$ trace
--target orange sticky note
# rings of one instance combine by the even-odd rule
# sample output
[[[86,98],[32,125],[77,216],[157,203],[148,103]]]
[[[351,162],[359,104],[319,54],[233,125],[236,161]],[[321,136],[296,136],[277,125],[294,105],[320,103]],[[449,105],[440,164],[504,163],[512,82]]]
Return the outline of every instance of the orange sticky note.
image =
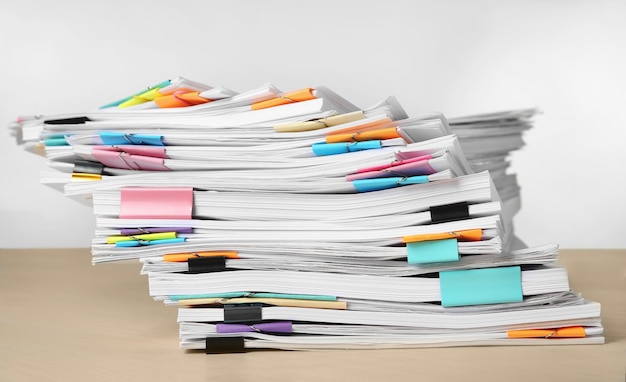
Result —
[[[482,229],[472,229],[470,230],[464,230],[452,232],[446,232],[429,234],[425,234],[406,236],[402,238],[403,242],[406,243],[413,242],[430,241],[447,239],[451,238],[455,238],[459,241],[480,241],[482,238]]]
[[[389,127],[387,128],[383,128],[371,130],[362,131],[358,131],[353,133],[331,134],[326,136],[326,143],[354,142],[355,141],[382,140],[388,139],[399,138],[400,136],[398,132],[396,127]]]
[[[251,106],[252,110],[257,110],[281,105],[309,100],[316,99],[312,88],[306,88],[300,90],[288,93],[283,93],[281,96],[267,100],[254,103]]]
[[[167,262],[186,262],[189,258],[196,257],[218,257],[223,256],[227,258],[234,259],[238,258],[238,252],[234,251],[202,251],[204,252],[181,253],[171,254],[167,254],[163,256],[163,260]]]
[[[507,337],[510,338],[584,338],[586,335],[584,328],[580,326],[574,327],[568,327],[552,329],[542,329],[520,330],[507,331]]]

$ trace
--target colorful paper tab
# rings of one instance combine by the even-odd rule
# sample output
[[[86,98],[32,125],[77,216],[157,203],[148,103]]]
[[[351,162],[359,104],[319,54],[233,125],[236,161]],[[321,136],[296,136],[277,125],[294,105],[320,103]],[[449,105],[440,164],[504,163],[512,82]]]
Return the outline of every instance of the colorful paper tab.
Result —
[[[584,328],[580,326],[573,327],[567,327],[551,329],[541,329],[521,330],[517,330],[507,331],[507,337],[510,338],[582,338],[586,337],[586,333]]]
[[[206,294],[184,295],[175,295],[169,296],[169,300],[201,299],[206,298],[230,298],[251,297],[260,298],[293,299],[323,301],[337,301],[337,296],[319,295],[293,294],[270,293],[264,292],[245,292],[241,291],[239,292],[213,293]]]
[[[207,103],[212,100],[200,96],[200,92],[194,91],[176,91],[169,95],[165,95],[155,99],[154,102],[161,108],[168,108],[185,107],[197,105]]]
[[[368,131],[388,127],[392,120],[389,118],[384,118],[382,119],[378,119],[374,121],[369,121],[345,128],[334,131],[332,134],[348,134],[348,133],[352,134],[360,132]]]
[[[432,155],[422,155],[416,157],[404,160],[397,160],[393,162],[386,164],[374,166],[367,167],[358,169],[356,173],[363,173],[370,172],[379,171],[391,168],[397,166],[410,163],[421,161],[426,161],[432,159]]]
[[[126,133],[109,131],[99,132],[100,137],[104,145],[141,145],[164,146],[163,137],[159,135],[139,134]]]
[[[399,138],[400,136],[397,131],[397,127],[390,127],[386,128],[383,128],[366,131],[359,131],[352,133],[331,134],[327,135],[325,139],[326,143],[353,142],[361,141],[378,140],[384,140],[388,139]]]
[[[267,100],[254,103],[250,106],[252,110],[257,110],[292,103],[315,99],[316,98],[312,91],[315,89],[309,88],[305,88],[303,89],[288,93],[284,93],[278,97]]]
[[[120,219],[179,219],[190,220],[192,217],[193,201],[193,188],[189,187],[173,188],[154,188],[132,187],[124,187],[121,191]]]
[[[234,251],[201,251],[203,252],[181,253],[171,254],[167,254],[163,256],[163,261],[168,262],[187,262],[189,258],[196,257],[224,257],[230,259],[235,259],[239,258],[238,252]]]
[[[292,333],[292,323],[289,321],[277,321],[275,322],[268,322],[249,324],[248,325],[242,324],[232,324],[218,323],[216,326],[216,332],[221,334],[226,333],[243,333],[247,332],[276,333]]]
[[[98,174],[84,173],[77,173],[73,172],[71,177],[71,181],[73,182],[88,181],[98,181],[102,179],[102,175]]]
[[[176,244],[185,242],[186,238],[173,238],[169,239],[147,240],[142,240],[120,241],[115,243],[116,247],[128,247],[151,246],[155,245]]]
[[[143,90],[132,95],[126,97],[117,101],[115,101],[100,107],[100,109],[102,109],[112,107],[116,107],[125,102],[131,99],[136,96],[138,96],[146,92],[145,88],[144,90]],[[153,89],[159,89],[167,86],[171,84],[171,80],[166,80],[153,86],[148,88],[148,90]]]
[[[122,152],[127,154],[157,158],[165,159],[169,159],[166,153],[166,148],[162,146],[133,145],[116,145],[112,146],[96,145],[98,146],[93,146],[92,150],[103,150],[117,152]]]
[[[313,153],[317,156],[322,156],[333,155],[366,150],[375,149],[379,149],[383,147],[381,140],[375,140],[371,141],[360,142],[344,143],[316,143],[312,145]]]
[[[451,238],[455,238],[459,241],[478,241],[482,240],[482,229],[471,229],[469,230],[462,230],[450,232],[446,232],[427,234],[414,235],[404,236],[402,241],[405,243],[427,241],[447,239]]]
[[[459,261],[460,257],[458,251],[458,243],[456,238],[451,238],[451,239],[411,242],[407,243],[407,260],[409,264],[422,264]]]
[[[216,305],[237,304],[261,304],[275,306],[309,308],[322,309],[345,310],[347,309],[347,301],[332,301],[305,299],[271,298],[255,297],[215,298],[204,298],[182,299],[178,300],[178,304],[182,306]]]
[[[346,113],[321,119],[309,121],[282,124],[274,126],[274,130],[277,132],[296,132],[316,130],[323,128],[335,126],[363,119],[365,118],[363,111],[356,111],[354,112]]]
[[[428,176],[415,176],[411,177],[393,177],[385,178],[363,179],[351,181],[353,185],[358,192],[369,192],[398,187],[407,185],[428,183]]]
[[[403,177],[408,177],[433,174],[437,171],[430,165],[429,160],[424,160],[422,161],[418,161],[395,166],[376,171],[363,172],[346,175],[346,181],[352,181],[362,179],[368,179],[398,176]]]
[[[121,235],[133,235],[154,233],[163,232],[189,233],[193,233],[193,227],[148,227],[146,228],[123,228],[119,231]]]
[[[440,272],[441,303],[445,307],[520,302],[523,301],[523,296],[521,280],[521,268],[518,266],[510,267],[486,268],[479,269],[444,271]]]
[[[44,139],[43,141],[44,145],[48,147],[59,146],[68,146],[69,144],[64,137],[59,137],[61,138],[52,138]]]
[[[108,236],[106,240],[107,244],[115,244],[122,241],[134,241],[132,240],[147,241],[177,238],[177,232],[160,232],[158,233],[147,233],[130,236],[116,235]]]
[[[165,164],[164,159],[137,155],[132,155],[122,152],[106,150],[100,150],[95,148],[91,152],[92,156],[107,167],[130,170],[157,171],[171,171]]]

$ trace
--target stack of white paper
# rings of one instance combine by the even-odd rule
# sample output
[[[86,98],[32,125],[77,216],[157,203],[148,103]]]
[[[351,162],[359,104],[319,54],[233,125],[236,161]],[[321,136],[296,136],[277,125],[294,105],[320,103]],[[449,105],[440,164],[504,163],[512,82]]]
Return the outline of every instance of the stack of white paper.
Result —
[[[567,273],[556,264],[559,246],[552,244],[526,249],[515,236],[511,219],[519,208],[519,188],[513,175],[507,173],[509,153],[523,146],[521,134],[530,127],[534,109],[450,119],[439,112],[411,118],[393,96],[369,108],[360,108],[323,85],[284,93],[270,83],[243,93],[177,78],[87,113],[23,118],[10,126],[26,150],[40,151],[52,169],[42,175],[42,182],[92,205],[97,225],[92,244],[93,264],[133,259],[141,261],[152,298],[179,309],[180,345],[186,349],[205,349],[208,353],[240,351],[250,348],[304,349],[429,347],[436,346],[581,344],[603,342],[599,305],[570,290]]]

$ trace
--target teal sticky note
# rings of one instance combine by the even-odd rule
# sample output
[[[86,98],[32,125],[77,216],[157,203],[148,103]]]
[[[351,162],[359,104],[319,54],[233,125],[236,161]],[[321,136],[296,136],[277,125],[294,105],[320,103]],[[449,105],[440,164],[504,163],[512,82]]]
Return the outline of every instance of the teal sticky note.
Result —
[[[456,238],[451,238],[449,239],[415,242],[410,242],[406,244],[407,250],[407,259],[409,264],[418,264],[459,261],[458,243]]]
[[[449,271],[440,272],[441,304],[446,307],[517,302],[521,302],[523,298],[521,279],[521,268],[518,266],[504,267]]]

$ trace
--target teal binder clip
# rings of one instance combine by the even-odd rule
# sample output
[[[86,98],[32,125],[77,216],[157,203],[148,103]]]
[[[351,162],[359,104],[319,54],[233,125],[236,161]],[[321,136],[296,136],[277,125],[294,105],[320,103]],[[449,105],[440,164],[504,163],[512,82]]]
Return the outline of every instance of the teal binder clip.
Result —
[[[521,302],[523,298],[521,279],[521,268],[518,266],[504,267],[449,271],[440,272],[441,304],[445,307]]]
[[[161,146],[165,146],[162,140],[163,137],[158,135],[135,134],[131,134],[116,132],[110,132],[100,132],[99,135],[101,139],[105,145],[142,145]]]
[[[449,239],[415,242],[410,242],[406,244],[407,250],[407,258],[408,264],[421,264],[458,261],[460,258],[458,251],[458,242],[456,238],[451,238]]]

